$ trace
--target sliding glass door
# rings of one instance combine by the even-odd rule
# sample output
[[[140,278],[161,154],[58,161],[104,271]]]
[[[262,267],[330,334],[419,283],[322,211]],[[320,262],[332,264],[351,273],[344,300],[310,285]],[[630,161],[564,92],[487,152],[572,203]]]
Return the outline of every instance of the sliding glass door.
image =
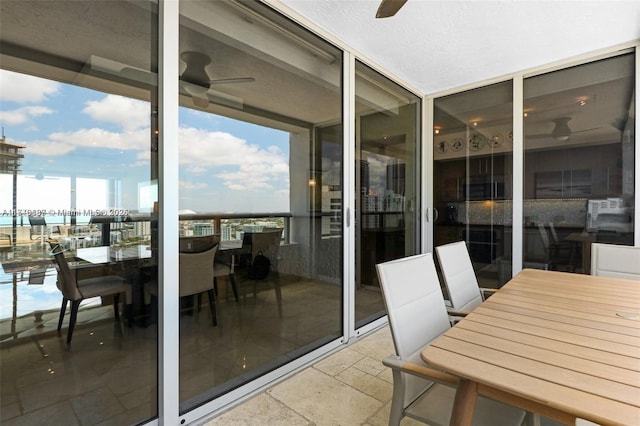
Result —
[[[180,326],[180,411],[186,412],[254,380],[343,335],[342,228],[342,52],[257,2],[218,2],[184,1],[180,2],[180,72],[179,196],[180,200],[179,283],[181,299]],[[215,277],[212,283],[209,267],[194,275],[190,270],[191,260],[206,255]],[[191,282],[204,282],[205,287],[193,288]]]
[[[419,225],[417,220],[419,209],[419,172],[420,98],[412,94],[361,63],[356,61],[356,159],[355,163],[356,185],[356,275],[355,312],[356,328],[386,315],[375,267],[378,263],[418,253],[419,247]]]
[[[512,156],[513,148],[512,115],[512,82],[501,83],[435,99],[434,104],[434,191],[433,196],[436,213],[434,224],[434,246],[465,240],[478,279],[483,287],[498,287],[511,277],[512,181]]]
[[[148,276],[156,275],[158,263],[152,211],[157,199],[157,41],[158,1],[18,1],[2,2],[0,17],[0,89],[2,129],[0,148],[0,375],[2,424],[141,424],[158,416],[157,329],[146,327],[142,303],[143,286]]]
[[[523,240],[524,266],[590,274],[591,242],[633,245],[635,192],[634,183],[635,129],[635,55],[631,53],[524,79],[524,217]]]

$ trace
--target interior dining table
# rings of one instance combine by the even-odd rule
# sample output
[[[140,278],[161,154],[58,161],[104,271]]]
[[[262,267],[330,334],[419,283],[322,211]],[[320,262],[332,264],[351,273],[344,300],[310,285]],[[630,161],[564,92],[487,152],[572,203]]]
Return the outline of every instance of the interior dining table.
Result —
[[[422,359],[430,365],[448,372],[459,378],[450,425],[471,425],[477,395],[481,395],[508,403],[571,426],[579,418],[602,425],[640,425],[640,281],[544,270],[524,269],[481,305],[423,350]]]
[[[120,262],[133,260],[148,259],[152,257],[153,252],[150,246],[145,244],[140,244],[124,247],[102,246],[97,247],[81,248],[77,249],[77,253],[76,257],[87,262],[94,264],[101,264],[113,262]]]

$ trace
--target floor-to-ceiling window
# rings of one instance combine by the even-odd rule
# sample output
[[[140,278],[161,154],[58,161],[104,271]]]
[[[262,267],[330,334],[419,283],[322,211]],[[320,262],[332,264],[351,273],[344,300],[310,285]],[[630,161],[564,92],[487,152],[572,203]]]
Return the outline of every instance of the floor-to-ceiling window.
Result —
[[[180,199],[180,301],[180,411],[186,411],[234,389],[343,335],[342,228],[342,52],[258,3],[182,1],[180,5],[180,113],[179,153]],[[190,271],[199,256],[205,258],[205,267],[196,275]],[[215,286],[208,273],[213,265]]]
[[[465,240],[479,282],[485,287],[498,287],[511,277],[512,174],[513,135],[512,130],[512,83],[508,81],[439,98],[434,101],[434,190],[433,197],[436,214],[434,224],[434,246]]]
[[[523,239],[524,266],[590,274],[590,244],[594,242],[633,245],[635,192],[634,184],[635,170],[634,164],[635,58],[633,52],[525,79],[524,84],[524,198]]]
[[[1,424],[138,424],[157,416],[157,337],[155,328],[145,328],[141,303],[143,278],[157,269],[157,252],[150,249],[153,242],[151,220],[157,175],[155,149],[157,6],[156,2],[106,1],[13,1],[0,4],[0,121],[3,130],[0,145],[0,371]],[[118,301],[119,320],[115,319],[114,301]],[[61,305],[66,306],[66,314],[60,317]]]
[[[420,98],[399,86],[360,62],[356,62],[355,94],[356,98],[356,160],[354,166],[356,170],[356,273],[355,318],[356,327],[366,324],[386,314],[375,268],[378,263],[417,253],[419,229],[418,216],[420,207],[418,179],[419,173],[419,157],[418,144],[421,126],[420,117]]]

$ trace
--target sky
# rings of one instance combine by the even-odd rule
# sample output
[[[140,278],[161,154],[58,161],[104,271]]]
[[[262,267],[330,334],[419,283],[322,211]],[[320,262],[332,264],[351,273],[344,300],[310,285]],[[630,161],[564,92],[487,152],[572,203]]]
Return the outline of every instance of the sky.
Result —
[[[0,69],[0,123],[8,142],[25,146],[18,184],[18,209],[62,209],[70,207],[70,175],[79,176],[76,186],[77,208],[98,209],[113,207],[136,209],[140,207],[139,189],[150,184],[150,133],[149,104],[143,101],[100,92]],[[179,125],[180,209],[201,212],[228,212],[289,211],[289,133],[181,107]],[[11,208],[11,180],[9,175],[0,175],[0,212]],[[120,206],[106,205],[108,190],[119,194]],[[110,189],[104,182],[106,176],[120,183]]]

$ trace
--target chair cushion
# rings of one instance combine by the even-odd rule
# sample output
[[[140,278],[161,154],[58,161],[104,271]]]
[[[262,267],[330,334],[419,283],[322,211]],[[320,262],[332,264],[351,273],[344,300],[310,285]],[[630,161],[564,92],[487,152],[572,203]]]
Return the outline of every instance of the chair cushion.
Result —
[[[132,293],[131,286],[121,277],[113,275],[84,279],[78,281],[78,288],[83,297],[86,298],[115,294],[125,292],[127,296],[126,303],[130,305]]]

